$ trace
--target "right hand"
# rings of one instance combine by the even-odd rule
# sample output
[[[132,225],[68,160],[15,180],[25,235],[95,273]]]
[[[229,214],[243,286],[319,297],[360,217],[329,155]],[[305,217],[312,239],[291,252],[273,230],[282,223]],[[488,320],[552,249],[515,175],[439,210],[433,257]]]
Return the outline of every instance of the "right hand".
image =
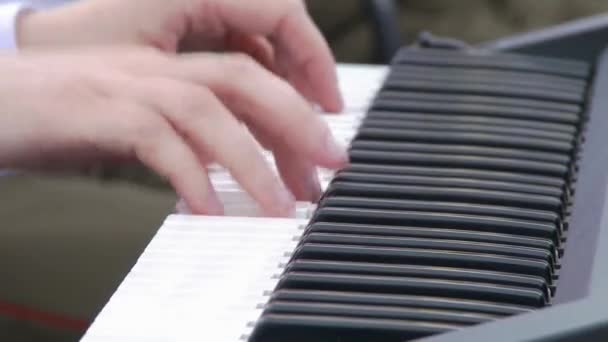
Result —
[[[195,214],[222,214],[222,208],[207,175],[206,163],[216,162],[227,168],[244,189],[256,200],[268,215],[285,216],[292,212],[294,204],[293,194],[302,199],[313,199],[320,194],[313,170],[315,166],[337,169],[347,164],[347,153],[334,140],[328,127],[303,98],[287,83],[244,55],[201,53],[186,55],[168,55],[153,49],[137,48],[110,48],[101,50],[24,53],[13,55],[0,55],[0,101],[2,108],[0,115],[0,167],[21,168],[64,165],[101,159],[126,160],[137,159],[167,179]],[[261,154],[256,139],[265,147],[281,156],[277,161],[283,181],[277,178]]]

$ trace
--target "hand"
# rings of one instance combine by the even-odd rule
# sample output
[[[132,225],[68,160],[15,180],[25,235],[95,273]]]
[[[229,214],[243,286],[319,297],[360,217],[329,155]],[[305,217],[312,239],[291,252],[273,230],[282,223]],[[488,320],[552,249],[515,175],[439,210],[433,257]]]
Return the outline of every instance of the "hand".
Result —
[[[256,138],[268,148],[282,152],[287,151],[302,158],[296,160],[284,154],[281,172],[287,172],[296,178],[287,178],[294,193],[304,193],[314,187],[307,168],[317,165],[330,168],[342,167],[347,159],[345,152],[336,145],[327,126],[288,84],[244,55],[206,54],[168,55],[152,49],[134,48],[79,51],[65,50],[59,53],[24,52],[18,55],[0,55],[0,102],[2,106],[0,119],[0,167],[25,168],[110,158],[114,160],[138,160],[167,178],[195,213],[221,214],[221,206],[211,186],[205,167],[207,163],[216,162],[226,167],[269,215],[287,215],[293,208],[293,198],[262,157]],[[297,160],[307,160],[310,164],[298,165]]]
[[[239,51],[250,55],[271,70],[287,80],[310,101],[320,104],[327,111],[341,111],[343,104],[338,90],[333,57],[325,41],[309,17],[302,0],[258,0],[254,1],[228,0],[89,0],[48,12],[31,13],[22,17],[18,29],[18,41],[21,48],[66,45],[103,44],[134,44],[155,47],[168,52],[174,52],[185,49],[198,51],[219,50]]]

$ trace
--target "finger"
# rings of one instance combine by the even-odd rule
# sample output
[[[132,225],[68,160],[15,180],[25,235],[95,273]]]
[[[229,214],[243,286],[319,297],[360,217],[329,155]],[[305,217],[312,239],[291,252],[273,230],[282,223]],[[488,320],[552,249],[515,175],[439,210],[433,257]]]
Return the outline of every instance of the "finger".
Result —
[[[273,46],[264,36],[258,35],[251,35],[238,32],[234,32],[229,34],[227,38],[227,50],[233,52],[241,52],[250,56],[267,69],[276,74],[280,74],[275,63],[275,54]]]
[[[292,191],[296,199],[300,201],[305,201],[316,202],[321,196],[321,189],[316,168],[308,161],[293,156],[292,151],[278,147],[274,152],[277,167],[284,182]]]
[[[325,40],[310,18],[302,1],[298,0],[271,0],[249,1],[232,0],[230,1],[217,1],[216,15],[232,30],[254,34],[259,34],[269,37],[275,48],[277,60],[281,60],[294,84],[301,91],[314,92],[314,99],[328,111],[340,111],[344,105],[339,91],[335,66],[335,61]]]
[[[220,67],[214,68],[204,76],[205,81],[214,92],[218,94],[228,107],[235,113],[241,114],[242,120],[257,127],[259,131],[273,140],[273,146],[285,145],[294,153],[315,164],[334,169],[344,167],[348,160],[348,156],[344,148],[336,142],[327,124],[293,88],[283,80],[261,67],[252,59],[242,55],[226,56],[221,56],[214,55],[213,58],[219,58]],[[196,69],[196,59],[191,59],[187,68],[192,70],[186,74],[191,79],[197,76]],[[234,77],[225,77],[232,72]]]
[[[135,152],[139,160],[153,169],[168,180],[187,204],[193,214],[223,215],[223,207],[209,179],[206,169],[198,162],[196,157],[189,147],[184,142],[167,124],[165,129],[153,139],[142,139],[136,144]]]
[[[252,35],[244,32],[228,31],[225,36],[220,39],[205,39],[205,35],[189,35],[184,38],[180,44],[180,52],[187,53],[207,51],[226,52],[241,52],[249,55],[269,70],[276,73],[279,72],[275,65],[274,52],[274,48],[267,38],[261,35]]]
[[[95,125],[93,132],[97,135],[96,141],[101,142],[103,147],[109,147],[113,150],[117,149],[117,142],[123,142],[125,150],[122,154],[133,155],[147,166],[169,181],[179,195],[183,198],[194,213],[200,214],[219,215],[223,214],[223,208],[212,187],[205,169],[199,162],[192,150],[163,117],[152,109],[130,101],[122,101],[120,105],[106,106],[108,110],[108,115],[104,115],[104,124]],[[135,86],[120,87],[126,92],[132,92]]]
[[[254,123],[276,142],[289,145],[294,152],[306,159],[310,159],[314,165],[335,169],[344,167],[348,161],[348,156],[344,148],[336,143],[325,121],[283,80],[263,68],[247,55],[237,54],[192,54],[175,57],[154,54],[152,58],[146,54],[125,54],[120,60],[111,62],[126,72],[139,76],[172,78],[208,87],[221,98],[233,113],[246,114],[241,119],[250,123]],[[91,63],[102,63],[101,59]]]
[[[219,96],[232,113],[240,114],[243,121],[254,123],[262,132],[275,141],[274,145],[279,143],[288,145],[294,152],[306,159],[310,159],[313,164],[328,168],[335,169],[344,167],[348,161],[348,156],[344,148],[335,141],[326,123],[294,89],[283,80],[265,69],[248,56],[240,54],[191,54],[177,58],[167,58],[156,60],[137,59],[137,61],[131,60],[126,64],[129,71],[141,75],[150,75],[178,79],[208,87]]]
[[[281,77],[285,79],[298,90],[299,93],[312,103],[316,103],[315,99],[316,93],[314,89],[310,85],[310,84],[297,75],[295,75],[290,71],[289,67],[285,65],[285,63],[278,62],[276,65],[277,72]],[[281,58],[277,60],[282,61]]]
[[[202,87],[167,79],[155,78],[149,78],[140,86],[142,99],[159,109],[178,133],[195,150],[198,155],[206,155],[227,169],[235,179],[260,205],[267,214],[273,216],[285,216],[292,215],[295,203],[293,197],[272,171],[262,155],[258,145],[249,132],[210,91]]]
[[[276,165],[280,175],[286,185],[291,191],[297,200],[315,202],[321,197],[321,189],[316,168],[308,161],[300,157],[290,149],[281,143],[273,147],[273,140],[264,134],[252,123],[249,128],[259,142],[267,149],[273,152]]]

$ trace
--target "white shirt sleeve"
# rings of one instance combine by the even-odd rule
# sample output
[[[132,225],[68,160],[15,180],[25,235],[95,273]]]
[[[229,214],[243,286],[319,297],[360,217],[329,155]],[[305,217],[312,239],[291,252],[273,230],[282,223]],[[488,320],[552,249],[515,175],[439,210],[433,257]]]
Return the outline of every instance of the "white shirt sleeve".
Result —
[[[0,0],[0,50],[7,49],[17,49],[16,34],[16,21],[20,12],[27,9],[36,10],[46,10],[65,5],[76,1],[78,0]]]
[[[13,2],[0,4],[0,50],[5,49],[14,49],[17,47],[16,40],[16,20],[20,12],[28,7],[24,2],[20,2],[16,1],[18,2]]]

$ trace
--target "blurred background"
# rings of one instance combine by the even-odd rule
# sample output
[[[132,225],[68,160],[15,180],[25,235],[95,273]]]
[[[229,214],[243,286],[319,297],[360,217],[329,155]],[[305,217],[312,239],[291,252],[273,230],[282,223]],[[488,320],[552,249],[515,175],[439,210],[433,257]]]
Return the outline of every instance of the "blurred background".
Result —
[[[580,0],[463,0],[454,1],[444,0],[395,0],[397,10],[395,14],[402,44],[411,43],[420,31],[426,30],[438,35],[461,39],[471,43],[477,43],[495,39],[513,34],[540,28],[587,16],[599,14],[608,11],[608,1]],[[379,63],[375,49],[372,20],[369,15],[368,0],[307,0],[311,14],[329,41],[338,61],[360,63]]]

